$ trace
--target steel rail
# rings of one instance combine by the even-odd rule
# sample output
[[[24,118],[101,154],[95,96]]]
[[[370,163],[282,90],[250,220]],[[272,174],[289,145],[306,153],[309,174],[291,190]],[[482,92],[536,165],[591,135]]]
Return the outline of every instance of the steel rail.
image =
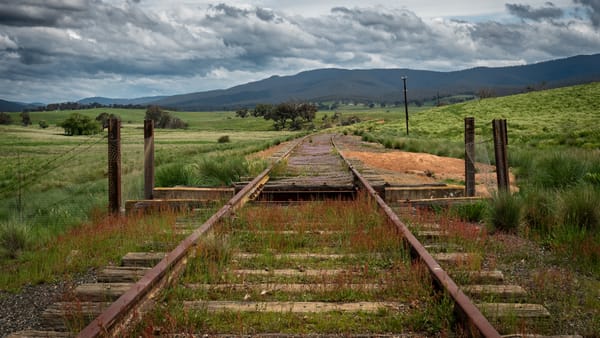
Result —
[[[402,234],[410,246],[411,254],[414,258],[418,258],[425,264],[433,278],[437,287],[446,291],[451,296],[454,301],[457,318],[465,324],[463,327],[467,334],[474,337],[492,337],[497,338],[501,337],[497,330],[493,327],[480,311],[460,289],[448,274],[441,267],[397,215],[378,194],[369,183],[354,167],[342,153],[337,146],[333,136],[331,142],[337,152],[346,163],[360,184],[370,195]]]
[[[220,209],[169,253],[156,265],[150,270],[126,292],[83,329],[76,337],[117,337],[124,336],[128,327],[134,322],[140,319],[140,313],[151,305],[151,299],[164,286],[172,282],[183,269],[192,250],[199,238],[215,225],[219,221],[241,207],[249,200],[251,195],[269,180],[269,174],[273,167],[288,156],[306,137],[300,139],[278,159],[270,165],[232,198]]]

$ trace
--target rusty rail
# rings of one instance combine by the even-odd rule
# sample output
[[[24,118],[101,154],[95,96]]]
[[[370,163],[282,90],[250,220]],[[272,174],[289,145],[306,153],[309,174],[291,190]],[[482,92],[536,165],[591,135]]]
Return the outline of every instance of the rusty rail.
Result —
[[[164,286],[170,283],[184,267],[192,250],[190,250],[204,233],[210,229],[220,220],[241,207],[249,200],[251,195],[269,180],[269,174],[275,165],[287,157],[305,139],[302,138],[279,158],[240,191],[220,209],[169,253],[126,292],[82,330],[77,337],[119,337],[125,335],[125,331],[129,325],[139,319],[141,311],[150,305],[152,297]]]
[[[350,169],[360,184],[376,202],[402,234],[410,246],[411,254],[414,258],[421,260],[426,266],[431,274],[437,287],[446,291],[453,299],[455,306],[455,312],[457,312],[457,319],[463,323],[463,327],[468,335],[475,337],[501,337],[497,330],[495,329],[465,294],[461,291],[457,285],[446,272],[441,267],[391,208],[385,202],[378,194],[369,183],[353,166],[343,155],[338,149],[332,136],[331,142]]]

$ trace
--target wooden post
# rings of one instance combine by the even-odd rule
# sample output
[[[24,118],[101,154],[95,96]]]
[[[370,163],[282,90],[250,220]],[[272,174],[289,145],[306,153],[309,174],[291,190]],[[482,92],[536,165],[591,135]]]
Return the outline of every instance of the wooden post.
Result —
[[[144,198],[149,200],[153,199],[154,180],[154,125],[153,120],[144,120]]]
[[[510,187],[509,182],[508,160],[507,155],[507,143],[506,124],[506,120],[495,120],[492,121],[493,127],[494,145],[496,165],[497,178],[498,190],[501,191],[508,192]]]
[[[111,118],[109,121],[108,134],[108,181],[109,213],[116,214],[120,212],[121,200],[121,162],[120,139],[120,129],[121,123],[119,119],[115,118]]]
[[[465,127],[465,133],[464,137],[465,145],[465,196],[471,197],[475,196],[475,143],[475,126],[473,117],[467,117],[464,119]]]

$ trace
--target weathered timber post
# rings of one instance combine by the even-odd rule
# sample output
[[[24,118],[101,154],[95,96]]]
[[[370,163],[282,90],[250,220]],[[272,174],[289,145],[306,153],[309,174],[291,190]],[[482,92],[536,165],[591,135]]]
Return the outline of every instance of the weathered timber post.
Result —
[[[153,199],[154,179],[154,120],[144,120],[144,199]]]
[[[508,157],[507,154],[507,137],[506,120],[495,120],[492,121],[493,126],[494,144],[497,178],[498,190],[501,191],[508,192],[510,187],[509,182]]]
[[[120,212],[121,200],[121,162],[120,139],[120,129],[121,123],[119,119],[115,118],[111,118],[109,121],[108,132],[108,181],[109,213],[116,214]]]
[[[465,196],[471,197],[475,196],[475,161],[474,163],[475,155],[475,125],[473,117],[467,117],[464,119],[465,127],[465,133],[464,137],[465,145]]]

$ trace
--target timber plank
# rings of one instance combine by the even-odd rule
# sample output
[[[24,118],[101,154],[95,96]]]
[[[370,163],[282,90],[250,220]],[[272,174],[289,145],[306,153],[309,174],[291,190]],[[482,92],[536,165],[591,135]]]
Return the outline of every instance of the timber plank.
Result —
[[[475,297],[482,297],[491,296],[495,298],[504,299],[516,300],[517,299],[523,299],[527,296],[527,292],[520,286],[516,285],[500,285],[489,284],[485,285],[467,285],[462,287],[464,292],[471,295]]]
[[[163,252],[130,252],[121,258],[121,265],[127,267],[153,267],[167,255]]]
[[[135,282],[139,280],[150,268],[146,267],[107,267],[98,272],[97,281],[101,283],[120,283]]]
[[[399,309],[408,306],[401,303],[389,302],[364,302],[342,303],[318,302],[249,302],[227,301],[184,301],[184,308],[188,310],[207,310],[212,312],[225,311],[254,312],[269,312],[302,313],[317,313],[334,311],[351,312],[375,312],[384,309]]]
[[[362,290],[366,291],[382,289],[386,286],[382,284],[347,284],[343,283],[339,284],[331,283],[284,283],[259,283],[257,284],[187,284],[186,287],[193,290],[240,291],[260,291],[266,293],[277,292],[275,291],[292,293],[297,292],[323,292],[327,291],[348,289],[355,290]]]
[[[7,335],[6,338],[42,338],[46,337],[51,338],[58,338],[75,337],[75,334],[68,332],[51,331],[33,330],[24,330],[22,331],[15,332]]]
[[[488,316],[494,318],[510,317],[525,318],[536,318],[549,317],[550,315],[549,311],[542,305],[538,304],[510,303],[481,303],[476,305],[486,317]]]
[[[81,301],[113,301],[117,299],[124,293],[132,287],[133,283],[89,283],[87,284],[82,284],[77,286],[74,291],[76,298]]]
[[[58,302],[51,305],[42,313],[43,325],[44,329],[54,331],[64,331],[68,330],[70,326],[75,325],[79,326],[83,323],[88,323],[98,316],[101,312],[110,306],[111,302]]]

